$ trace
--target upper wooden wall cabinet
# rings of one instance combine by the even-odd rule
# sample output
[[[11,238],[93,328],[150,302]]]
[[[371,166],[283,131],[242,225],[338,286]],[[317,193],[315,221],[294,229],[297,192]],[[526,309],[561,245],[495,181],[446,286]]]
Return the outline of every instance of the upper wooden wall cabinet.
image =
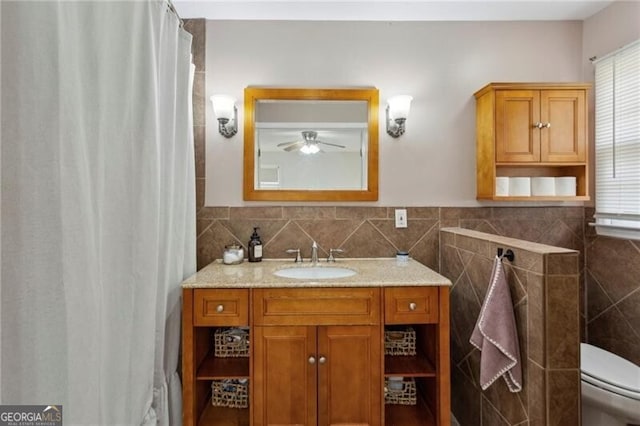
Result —
[[[569,200],[588,200],[588,117],[587,104],[589,84],[571,83],[490,83],[475,93],[476,111],[477,199],[492,200],[529,200],[533,201],[550,200],[564,201]],[[576,196],[569,197],[549,196],[536,196],[520,197],[496,195],[496,176],[512,177],[571,176],[576,177],[577,185]]]

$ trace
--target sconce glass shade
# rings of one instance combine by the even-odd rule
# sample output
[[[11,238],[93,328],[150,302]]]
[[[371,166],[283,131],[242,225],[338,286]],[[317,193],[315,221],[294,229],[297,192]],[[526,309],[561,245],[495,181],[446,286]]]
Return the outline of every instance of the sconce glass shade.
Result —
[[[230,120],[234,118],[235,100],[233,97],[226,95],[214,95],[209,99],[211,99],[216,117],[216,118],[221,119],[225,119]]]
[[[389,114],[390,118],[394,119],[406,119],[409,114],[411,102],[413,99],[413,97],[408,95],[400,95],[389,98],[387,102],[389,107]]]
[[[214,112],[219,124],[218,129],[220,134],[229,139],[237,133],[237,109],[235,105],[235,100],[233,97],[226,95],[214,95],[210,98],[213,104]]]
[[[409,114],[410,106],[413,97],[408,95],[399,95],[388,99],[387,103],[386,114],[387,133],[393,138],[397,138],[405,133],[405,126],[406,120]]]

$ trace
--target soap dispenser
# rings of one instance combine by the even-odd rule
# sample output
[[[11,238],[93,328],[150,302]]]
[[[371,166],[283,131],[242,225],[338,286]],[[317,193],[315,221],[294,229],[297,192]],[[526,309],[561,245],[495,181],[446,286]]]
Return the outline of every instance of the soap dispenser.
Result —
[[[250,238],[248,245],[248,262],[258,262],[262,261],[262,243],[260,237],[256,231],[260,228],[254,227],[254,231]]]

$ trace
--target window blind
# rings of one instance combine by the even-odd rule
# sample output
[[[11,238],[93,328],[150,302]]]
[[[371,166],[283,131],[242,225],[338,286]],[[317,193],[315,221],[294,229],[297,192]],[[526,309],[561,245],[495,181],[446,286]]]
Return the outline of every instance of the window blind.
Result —
[[[596,226],[598,234],[636,239],[640,239],[640,40],[639,40],[595,62],[595,116],[596,186]]]

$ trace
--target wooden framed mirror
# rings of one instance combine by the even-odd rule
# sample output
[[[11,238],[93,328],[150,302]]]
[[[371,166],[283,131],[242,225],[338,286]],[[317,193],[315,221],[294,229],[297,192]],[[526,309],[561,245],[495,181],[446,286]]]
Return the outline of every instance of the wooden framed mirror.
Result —
[[[378,90],[373,88],[335,89],[273,88],[247,87],[244,94],[244,177],[243,192],[244,200],[255,201],[374,201],[378,199],[378,119],[379,97]]]

